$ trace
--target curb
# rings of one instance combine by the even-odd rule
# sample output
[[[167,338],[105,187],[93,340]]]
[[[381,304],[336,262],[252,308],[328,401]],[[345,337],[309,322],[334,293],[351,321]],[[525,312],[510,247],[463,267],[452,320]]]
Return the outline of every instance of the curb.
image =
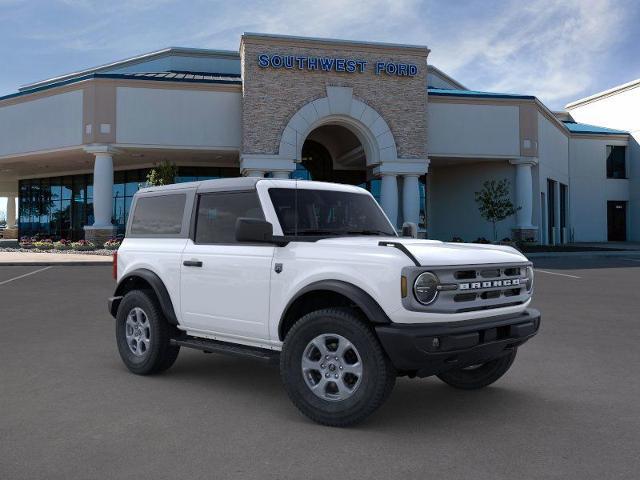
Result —
[[[57,262],[35,261],[26,261],[22,262],[0,262],[0,267],[5,266],[111,266],[113,262],[97,261],[63,261]]]
[[[523,253],[528,258],[549,258],[568,257],[566,256],[575,257],[636,257],[640,258],[640,251],[635,250],[622,251],[618,250],[616,251],[595,251],[573,252],[547,252]]]

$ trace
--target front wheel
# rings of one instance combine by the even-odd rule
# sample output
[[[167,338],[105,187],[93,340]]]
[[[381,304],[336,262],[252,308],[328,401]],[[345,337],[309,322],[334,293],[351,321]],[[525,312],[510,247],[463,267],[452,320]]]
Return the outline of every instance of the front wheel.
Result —
[[[340,427],[348,426],[363,420],[375,411],[387,398],[395,383],[396,373],[372,330],[350,309],[324,309],[309,313],[300,319],[287,334],[282,351],[280,368],[284,386],[291,400],[304,415],[321,424]]]
[[[451,386],[456,388],[470,390],[483,388],[493,383],[503,376],[509,369],[515,360],[517,349],[513,348],[510,352],[498,358],[489,361],[485,363],[448,371],[437,375],[439,379]]]
[[[142,375],[147,375],[161,372],[171,367],[177,358],[180,347],[170,345],[171,334],[176,329],[167,322],[155,298],[149,291],[135,290],[127,293],[122,300],[119,306],[116,317],[116,340],[120,355],[124,363],[131,372]]]

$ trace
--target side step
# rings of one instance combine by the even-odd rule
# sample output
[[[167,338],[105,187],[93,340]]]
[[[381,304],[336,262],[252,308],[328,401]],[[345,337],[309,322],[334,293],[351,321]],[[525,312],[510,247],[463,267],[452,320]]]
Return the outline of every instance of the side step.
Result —
[[[201,350],[207,353],[215,353],[231,355],[260,360],[273,363],[278,363],[280,352],[261,348],[230,343],[209,339],[186,336],[178,338],[171,339],[170,343],[173,345]]]

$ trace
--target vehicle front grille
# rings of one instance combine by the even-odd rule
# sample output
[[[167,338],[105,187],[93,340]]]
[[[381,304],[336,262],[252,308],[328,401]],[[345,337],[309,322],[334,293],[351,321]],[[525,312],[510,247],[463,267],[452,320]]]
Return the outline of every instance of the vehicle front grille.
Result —
[[[445,313],[455,313],[504,307],[521,304],[527,301],[530,295],[526,287],[526,269],[529,264],[506,264],[490,265],[445,267],[430,268],[426,267],[407,268],[406,274],[409,285],[413,285],[416,276],[425,271],[430,271],[438,276],[440,287],[436,300],[428,306],[421,305],[412,294],[403,299],[404,306],[411,310]]]

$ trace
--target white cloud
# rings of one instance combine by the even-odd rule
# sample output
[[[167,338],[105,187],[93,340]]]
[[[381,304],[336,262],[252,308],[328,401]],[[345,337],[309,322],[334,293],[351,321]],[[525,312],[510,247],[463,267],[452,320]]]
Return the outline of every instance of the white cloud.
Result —
[[[619,3],[609,0],[567,0],[560,2],[549,0],[529,1],[524,8],[521,2],[512,2],[493,20],[473,22],[469,20],[460,34],[464,39],[433,44],[434,54],[433,58],[442,68],[460,76],[472,88],[530,94],[534,94],[557,107],[570,98],[577,98],[595,84],[594,71],[600,55],[613,48],[621,36],[625,19],[625,7]]]
[[[555,107],[589,92],[598,81],[598,66],[608,60],[607,52],[628,32],[629,12],[637,8],[631,1],[603,0],[507,0],[500,2],[425,0],[262,0],[250,2],[198,0],[112,0],[108,2],[93,0],[58,0],[49,4],[46,12],[35,9],[23,13],[39,21],[36,28],[27,29],[20,34],[28,40],[42,44],[38,51],[61,56],[60,71],[71,71],[79,66],[66,67],[63,56],[68,52],[82,53],[82,58],[96,58],[95,64],[171,45],[237,49],[241,32],[247,31],[419,44],[428,45],[432,51],[429,61],[470,87],[476,89],[534,94]]]

